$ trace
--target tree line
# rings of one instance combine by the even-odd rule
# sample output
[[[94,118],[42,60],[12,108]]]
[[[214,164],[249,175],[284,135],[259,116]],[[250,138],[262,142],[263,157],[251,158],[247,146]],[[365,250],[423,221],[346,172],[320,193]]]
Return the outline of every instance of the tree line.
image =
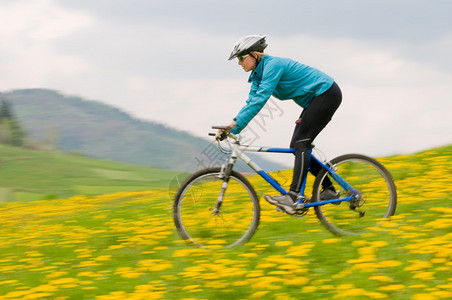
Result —
[[[19,147],[23,147],[26,139],[26,134],[20,123],[14,114],[11,106],[9,102],[3,99],[0,103],[0,144],[6,144]]]

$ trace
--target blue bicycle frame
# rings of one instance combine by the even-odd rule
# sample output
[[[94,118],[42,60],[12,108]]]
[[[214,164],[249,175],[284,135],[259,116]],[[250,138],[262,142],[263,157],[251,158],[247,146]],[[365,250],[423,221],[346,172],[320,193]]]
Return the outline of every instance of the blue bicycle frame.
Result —
[[[295,149],[291,148],[270,148],[255,146],[246,146],[233,143],[230,163],[234,164],[237,158],[241,159],[272,186],[282,194],[286,194],[287,192],[278,182],[261,168],[243,152],[262,152],[285,153],[295,153]],[[303,204],[305,208],[345,201],[350,201],[355,199],[356,192],[354,188],[351,186],[337,174],[335,172],[330,165],[323,163],[312,154],[312,146],[309,153],[310,160],[313,159],[319,163],[322,168],[326,169],[329,175],[347,191],[352,191],[351,195],[343,198],[321,201],[310,203],[303,203],[303,199],[305,198],[306,178],[305,178],[300,191],[300,196],[297,203]]]

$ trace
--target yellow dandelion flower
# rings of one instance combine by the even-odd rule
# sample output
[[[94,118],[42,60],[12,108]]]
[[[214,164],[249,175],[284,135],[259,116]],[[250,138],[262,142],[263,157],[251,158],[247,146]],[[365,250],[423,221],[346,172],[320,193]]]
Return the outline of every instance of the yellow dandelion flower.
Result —
[[[180,249],[173,252],[173,257],[183,257],[190,256],[194,251],[194,249]]]
[[[25,296],[26,295],[30,293],[30,291],[13,291],[8,293],[4,296],[7,298],[20,298]]]
[[[412,261],[412,265],[409,266],[404,269],[405,270],[409,271],[418,270],[429,268],[433,267],[432,266],[432,264],[430,262],[426,261],[414,260],[410,260],[411,263]]]
[[[363,272],[371,272],[375,271],[378,266],[376,263],[368,262],[366,263],[359,263],[352,266],[352,269],[358,269],[362,271]]]
[[[316,291],[317,291],[318,288],[315,286],[304,286],[302,289],[302,293],[312,293]]]
[[[391,222],[387,221],[388,222],[383,222],[381,225],[382,227],[389,228],[399,227],[399,224],[395,222]]]
[[[147,291],[155,289],[153,285],[148,284],[146,285],[141,285],[135,286],[135,290],[138,291],[144,292]]]
[[[339,241],[341,240],[337,238],[331,238],[329,239],[324,239],[322,242],[325,244],[333,244],[338,242]]]
[[[287,253],[288,255],[296,257],[301,257],[308,256],[308,254],[313,246],[313,244],[302,244],[304,245],[297,246],[293,246],[289,248],[288,247]]]
[[[278,289],[283,288],[278,284],[271,284],[275,282],[280,282],[281,280],[280,278],[271,276],[263,276],[259,278],[259,280],[252,284],[252,288],[255,289]]]
[[[51,273],[47,275],[46,274],[46,278],[50,278],[49,279],[60,277],[69,274],[66,272],[62,271],[58,271],[56,272]]]
[[[374,292],[367,292],[364,294],[373,299],[384,299],[388,298],[388,295],[382,293]]]
[[[384,275],[378,275],[374,276],[372,276],[368,279],[378,280],[377,281],[385,282],[392,281],[392,278],[389,277]]]
[[[449,261],[445,258],[433,258],[435,259],[431,259],[430,262],[433,263],[438,264],[442,264],[447,262]]]
[[[309,278],[300,276],[292,279],[285,279],[283,283],[287,285],[306,285],[310,280]]]
[[[373,241],[375,242],[371,242],[371,246],[372,246],[377,248],[386,246],[389,244],[385,241]]]
[[[291,241],[279,241],[275,243],[276,246],[280,246],[281,247],[285,246],[289,246],[293,244],[293,242]]]
[[[238,255],[244,257],[248,258],[257,257],[258,257],[258,254],[256,253],[243,253],[241,254]]]
[[[393,291],[402,290],[406,287],[404,285],[400,284],[392,284],[394,285],[390,285],[379,287],[379,290],[386,291]]]
[[[259,264],[255,267],[259,269],[260,268],[272,268],[276,266],[276,264],[274,263],[263,263]]]
[[[450,291],[435,291],[431,293],[433,295],[443,299],[452,299],[452,292]]]
[[[249,297],[253,299],[255,298],[259,298],[264,297],[267,293],[268,295],[269,291],[259,291],[254,293]]]
[[[33,293],[25,295],[22,299],[26,300],[27,299],[33,299],[33,300],[46,298],[48,299],[53,294],[42,292],[36,292],[38,293]]]
[[[166,246],[161,246],[153,248],[157,251],[163,250],[167,250],[169,248]]]
[[[297,298],[292,297],[286,294],[277,294],[279,295],[275,295],[275,300],[296,300]]]
[[[321,290],[333,290],[335,287],[332,285],[331,285],[324,284],[319,287]]]
[[[79,265],[79,267],[83,268],[88,267],[100,266],[100,264],[93,261],[87,260],[89,261],[82,261]]]
[[[166,270],[172,267],[172,264],[170,263],[162,263],[158,264],[148,267],[148,270],[153,271],[161,271]]]
[[[378,264],[379,267],[397,267],[402,265],[403,264],[399,261],[393,260],[383,260],[385,261],[380,261]]]
[[[39,257],[44,255],[36,251],[27,251],[26,254],[27,256],[32,257]]]
[[[113,256],[109,255],[102,255],[104,256],[99,256],[94,259],[97,261],[106,261],[111,260],[111,257]]]
[[[412,299],[415,300],[434,300],[438,298],[436,297],[431,294],[421,293],[423,294],[415,294]]]
[[[452,214],[452,208],[448,207],[432,207],[428,209],[436,212],[451,214]]]
[[[415,278],[425,280],[434,280],[435,278],[434,276],[434,272],[418,272],[412,277]]]
[[[366,245],[367,245],[368,242],[365,240],[356,240],[352,242],[352,245],[358,247],[362,247]]]
[[[16,280],[3,280],[5,281],[0,281],[0,285],[6,285],[13,284],[19,282]]]
[[[437,220],[429,222],[424,225],[427,227],[431,227],[435,229],[443,229],[447,228],[452,227],[452,220],[450,219],[437,219]]]
[[[112,245],[108,247],[108,250],[114,250],[123,248],[125,247],[121,244],[119,245]]]
[[[246,275],[246,277],[252,278],[257,277],[261,277],[265,274],[260,270],[255,270],[248,272]]]
[[[346,284],[342,284],[338,285],[337,289],[340,290],[346,290],[355,288],[356,287],[352,284],[348,283]]]
[[[375,249],[372,247],[361,247],[363,248],[359,248],[358,251],[361,255],[373,255],[375,253]]]
[[[236,286],[243,286],[248,285],[248,282],[246,281],[236,281],[231,283],[233,284],[231,285]]]
[[[437,287],[442,289],[451,290],[452,292],[452,284],[445,284],[443,285],[438,285]]]
[[[77,277],[92,277],[90,278],[98,277],[99,275],[91,271],[85,271],[83,272],[79,272],[77,275]]]
[[[365,290],[358,288],[352,288],[350,289],[342,290],[335,296],[338,298],[344,298],[355,297],[365,295]]]
[[[53,285],[47,284],[46,285],[42,285],[35,287],[31,289],[34,292],[53,292],[57,290],[57,287]]]

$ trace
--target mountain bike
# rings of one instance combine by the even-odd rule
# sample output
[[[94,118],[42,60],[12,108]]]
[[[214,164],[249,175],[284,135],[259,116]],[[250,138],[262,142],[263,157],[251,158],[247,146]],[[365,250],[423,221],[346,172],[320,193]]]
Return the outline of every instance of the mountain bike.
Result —
[[[180,187],[175,198],[173,208],[173,218],[180,237],[189,243],[200,246],[221,247],[233,247],[244,243],[252,237],[258,227],[260,218],[260,208],[259,199],[253,187],[245,176],[233,169],[238,157],[273,187],[280,194],[288,193],[275,179],[256,164],[244,152],[267,152],[293,154],[296,149],[288,148],[275,148],[244,145],[240,145],[241,136],[228,133],[226,128],[218,125],[211,128],[221,130],[220,140],[227,141],[229,148],[227,160],[222,166],[203,169],[192,174]],[[396,186],[390,173],[381,163],[370,157],[359,154],[348,154],[337,157],[328,162],[319,160],[311,151],[315,146],[311,146],[310,159],[318,162],[322,168],[316,177],[313,186],[312,197],[305,197],[306,179],[302,185],[298,199],[294,204],[297,217],[304,216],[312,206],[317,217],[324,226],[335,235],[358,235],[378,227],[395,213],[397,198]],[[340,193],[337,199],[322,200],[320,196],[322,188],[322,181],[328,176]]]

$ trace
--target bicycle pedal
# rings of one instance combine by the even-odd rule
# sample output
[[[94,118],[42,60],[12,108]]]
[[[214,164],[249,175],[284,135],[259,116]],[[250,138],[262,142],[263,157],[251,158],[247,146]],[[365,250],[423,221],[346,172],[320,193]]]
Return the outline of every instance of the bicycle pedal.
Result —
[[[277,206],[276,205],[275,210],[276,210],[283,213],[286,213],[283,209]]]
[[[294,208],[296,211],[300,210],[304,210],[305,208],[303,203],[296,203],[295,205],[294,203]]]

